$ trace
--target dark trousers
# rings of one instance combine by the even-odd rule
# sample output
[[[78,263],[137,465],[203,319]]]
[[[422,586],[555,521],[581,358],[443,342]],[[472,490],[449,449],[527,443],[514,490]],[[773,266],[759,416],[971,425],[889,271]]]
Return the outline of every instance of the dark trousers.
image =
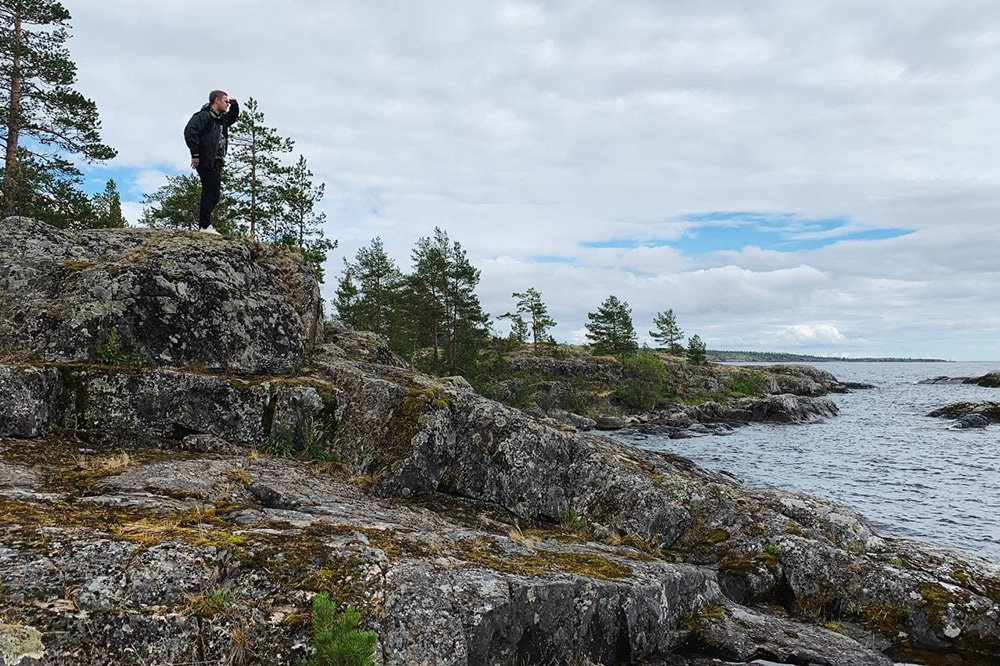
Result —
[[[211,225],[211,214],[221,197],[221,175],[223,164],[222,160],[214,160],[199,165],[197,169],[201,182],[202,188],[199,223],[201,228],[205,229]]]

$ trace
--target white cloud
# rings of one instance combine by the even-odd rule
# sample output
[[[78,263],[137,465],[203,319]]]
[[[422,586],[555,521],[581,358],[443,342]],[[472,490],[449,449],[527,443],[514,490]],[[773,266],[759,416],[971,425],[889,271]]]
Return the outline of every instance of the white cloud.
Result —
[[[142,215],[143,206],[140,202],[123,200],[121,203],[122,213],[129,225],[136,226]]]
[[[826,345],[837,345],[847,342],[847,338],[834,326],[827,324],[795,324],[783,328],[778,335],[785,343],[796,346],[821,344]]]
[[[632,304],[637,322],[673,306],[688,333],[701,332],[711,347],[727,340],[774,344],[776,331],[810,322],[829,322],[848,339],[814,340],[833,347],[864,338],[876,354],[1000,357],[996,257],[1000,255],[1000,100],[995,33],[1000,7],[982,3],[966,12],[943,0],[900,3],[784,2],[655,3],[627,0],[614,4],[511,0],[486,6],[443,0],[386,4],[317,0],[215,0],[64,0],[74,17],[70,50],[79,67],[79,88],[99,104],[106,139],[121,152],[113,166],[138,170],[133,200],[152,189],[163,173],[188,171],[181,129],[212,88],[259,100],[269,123],[295,139],[317,177],[327,183],[328,232],[348,255],[377,234],[404,265],[414,240],[440,225],[463,244],[483,271],[483,301],[495,315],[508,309],[510,291],[538,286],[561,324],[556,334],[570,340],[602,298],[613,292]],[[627,250],[585,249],[581,243],[611,239],[678,240],[692,225],[683,218],[704,211],[787,211],[803,220],[846,217],[850,232],[876,228],[916,229],[913,235],[881,241],[842,241],[817,250],[786,252],[753,246],[691,257],[668,247]],[[788,228],[801,240],[837,239],[845,232]],[[532,263],[538,255],[572,257],[576,264]],[[339,271],[339,253],[327,268]]]

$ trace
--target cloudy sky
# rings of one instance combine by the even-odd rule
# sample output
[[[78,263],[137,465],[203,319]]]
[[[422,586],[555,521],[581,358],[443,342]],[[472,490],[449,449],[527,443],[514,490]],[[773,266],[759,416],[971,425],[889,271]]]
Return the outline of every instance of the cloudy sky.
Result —
[[[87,171],[93,190],[111,176],[119,181],[130,219],[138,218],[140,197],[189,167],[181,128],[213,87],[259,101],[268,123],[293,140],[327,190],[328,235],[341,243],[327,270],[336,275],[342,259],[377,235],[404,267],[414,241],[439,225],[465,246],[483,275],[478,294],[494,316],[511,308],[510,292],[537,287],[559,323],[556,338],[580,341],[586,317],[610,293],[628,301],[641,334],[656,311],[673,307],[686,333],[699,333],[711,348],[779,350],[838,355],[932,356],[959,359],[1000,360],[998,273],[1000,262],[1000,4],[978,0],[719,1],[703,3],[657,0],[507,2],[266,0],[62,0],[73,15],[70,49],[79,67],[79,89],[99,104],[106,140],[120,151],[113,163]]]

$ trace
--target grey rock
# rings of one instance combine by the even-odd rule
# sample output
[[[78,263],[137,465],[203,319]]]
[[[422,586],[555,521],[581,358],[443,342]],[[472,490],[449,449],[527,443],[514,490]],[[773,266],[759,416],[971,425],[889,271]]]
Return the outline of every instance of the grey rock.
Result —
[[[883,655],[863,647],[851,638],[815,627],[799,625],[782,618],[735,606],[725,608],[724,617],[720,620],[701,620],[700,638],[710,644],[725,646],[718,655],[724,658],[741,661],[764,658],[779,663],[804,663],[828,666],[891,666],[894,662]]]
[[[949,418],[955,420],[955,428],[984,428],[991,424],[1000,422],[1000,402],[988,401],[973,401],[953,403],[944,407],[932,411],[926,416],[936,418]]]
[[[725,403],[711,401],[684,409],[688,418],[691,422],[710,423],[739,423],[762,422],[791,423],[807,423],[835,416],[840,412],[834,402],[826,397],[811,397],[788,394],[766,396],[760,398],[748,397]]]
[[[38,437],[46,433],[51,418],[49,409],[56,383],[56,371],[50,368],[40,368],[16,365],[0,365],[0,436],[25,437]]]
[[[938,376],[937,377],[929,378],[917,381],[917,384],[963,384],[968,382],[971,378],[969,377],[960,377]]]
[[[27,218],[10,218],[0,221],[0,325],[0,338],[16,349],[28,350],[44,360],[64,362],[97,360],[97,349],[116,331],[124,351],[149,364],[171,366],[202,365],[211,369],[248,373],[276,373],[296,370],[314,344],[322,340],[322,304],[314,275],[291,254],[278,252],[265,245],[245,240],[230,240],[183,232],[136,229],[66,232]]]
[[[956,421],[955,426],[958,428],[986,428],[992,421],[983,414],[969,414]]]
[[[250,380],[162,369],[50,366],[37,370],[18,366],[0,365],[0,382],[7,381],[8,392],[0,394],[0,406],[8,406],[8,417],[0,416],[0,433],[24,437],[40,436],[53,426],[63,431],[75,431],[99,443],[129,438],[146,444],[162,440],[184,441],[183,449],[226,452],[236,446],[259,445],[283,426],[291,429],[297,442],[302,442],[308,432],[336,428],[336,389],[313,378]]]
[[[610,416],[601,416],[596,421],[595,428],[598,430],[618,430],[623,428],[625,424],[621,418]]]

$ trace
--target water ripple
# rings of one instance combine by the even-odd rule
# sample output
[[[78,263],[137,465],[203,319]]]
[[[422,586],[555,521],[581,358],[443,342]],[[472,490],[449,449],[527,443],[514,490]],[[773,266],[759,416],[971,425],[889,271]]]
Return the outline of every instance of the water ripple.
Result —
[[[911,364],[907,363],[829,363],[821,365],[842,380],[876,384],[877,389],[834,396],[842,415],[826,422],[803,427],[751,425],[728,436],[673,440],[655,436],[627,441],[637,447],[681,453],[708,468],[727,471],[748,485],[782,487],[819,495],[857,508],[887,535],[919,539],[1000,561],[1000,472],[1000,425],[981,430],[954,430],[946,420],[930,419],[923,415],[932,409],[961,400],[1000,400],[1000,390],[962,385],[922,385],[915,382],[926,377],[979,375],[1000,368],[1000,363]]]

